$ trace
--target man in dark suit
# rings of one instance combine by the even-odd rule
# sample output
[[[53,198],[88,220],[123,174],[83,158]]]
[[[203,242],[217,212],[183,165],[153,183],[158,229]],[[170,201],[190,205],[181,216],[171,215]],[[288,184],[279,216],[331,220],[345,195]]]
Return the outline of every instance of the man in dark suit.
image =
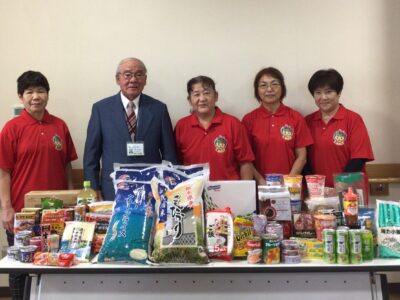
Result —
[[[113,163],[160,163],[163,159],[175,163],[177,162],[175,144],[171,121],[166,104],[142,93],[147,79],[147,71],[143,62],[136,58],[126,58],[119,63],[116,74],[116,81],[122,90],[117,94],[94,103],[88,126],[83,160],[85,180],[90,180],[92,188],[101,190],[103,199],[108,200],[114,200],[115,193],[110,175],[113,170]],[[101,160],[101,175],[100,172],[100,158]]]

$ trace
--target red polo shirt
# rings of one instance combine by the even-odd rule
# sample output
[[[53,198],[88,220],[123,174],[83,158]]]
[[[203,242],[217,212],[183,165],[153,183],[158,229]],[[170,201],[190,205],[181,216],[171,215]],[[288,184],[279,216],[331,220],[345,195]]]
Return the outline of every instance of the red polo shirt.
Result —
[[[210,180],[239,180],[240,176],[239,163],[252,162],[254,158],[245,129],[237,118],[228,114],[223,113],[217,106],[216,108],[215,115],[209,128],[205,129],[201,126],[196,115],[194,113],[189,116],[183,118],[178,121],[175,128],[175,134],[179,159],[185,165],[201,163],[209,163],[210,167]]]
[[[315,143],[309,147],[308,152],[309,161],[312,167],[313,173],[318,174],[326,175],[326,186],[333,187],[333,174],[343,172],[349,160],[361,158],[370,161],[374,160],[373,153],[367,129],[360,115],[347,109],[341,103],[339,109],[333,118],[326,125],[322,120],[320,111],[317,111],[307,116],[306,121],[309,127]]]
[[[50,190],[67,189],[67,183],[65,175],[66,164],[78,158],[76,152],[69,130],[64,121],[50,114],[46,110],[43,119],[39,122],[24,110],[22,114],[6,123],[0,135],[0,168],[10,172],[11,178],[11,202],[15,211],[18,212],[24,207],[24,195],[33,190]]]
[[[289,174],[294,162],[296,158],[295,153],[295,149],[305,147],[313,143],[311,135],[304,119],[300,113],[286,106],[282,103],[274,114],[269,112],[263,105],[244,116],[243,121],[248,133],[251,145],[255,155],[255,160],[254,165],[261,175],[272,173]]]

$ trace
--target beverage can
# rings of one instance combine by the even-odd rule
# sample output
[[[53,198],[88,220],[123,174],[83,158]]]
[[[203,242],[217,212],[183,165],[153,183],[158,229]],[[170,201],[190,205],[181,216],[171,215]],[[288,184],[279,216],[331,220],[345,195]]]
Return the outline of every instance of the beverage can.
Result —
[[[362,261],[362,239],[361,230],[355,229],[351,229],[349,232],[350,255],[350,263],[354,264],[361,263]]]
[[[374,251],[373,236],[372,231],[364,229],[366,230],[361,230],[362,254],[362,257],[363,261],[369,261],[373,260],[374,256]]]
[[[348,241],[349,231],[345,229],[340,229],[336,230],[336,245],[337,263],[344,264],[349,264],[349,243]]]
[[[57,234],[49,234],[51,235],[47,235],[47,245],[49,252],[58,252],[59,248],[60,240],[60,236]]]
[[[336,241],[336,231],[333,229],[324,229],[322,232],[323,243],[323,247],[324,251],[323,260],[328,263],[336,263],[336,252],[335,247]]]
[[[271,233],[267,234],[265,234],[262,238],[262,250],[263,262],[266,264],[279,264],[280,262],[280,241],[277,234]]]

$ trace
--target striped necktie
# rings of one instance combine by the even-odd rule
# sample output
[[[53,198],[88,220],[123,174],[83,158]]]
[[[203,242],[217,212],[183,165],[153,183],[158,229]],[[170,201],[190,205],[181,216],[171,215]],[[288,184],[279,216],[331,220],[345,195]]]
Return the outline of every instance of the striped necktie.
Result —
[[[129,101],[127,107],[127,116],[126,114],[128,130],[131,137],[132,141],[134,141],[135,137],[137,122],[137,118],[135,112],[135,105],[133,101]]]

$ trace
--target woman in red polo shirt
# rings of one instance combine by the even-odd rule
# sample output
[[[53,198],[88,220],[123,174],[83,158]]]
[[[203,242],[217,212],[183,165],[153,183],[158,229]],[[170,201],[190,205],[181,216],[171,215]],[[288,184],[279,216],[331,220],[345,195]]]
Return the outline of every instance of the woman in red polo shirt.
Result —
[[[210,180],[249,180],[253,179],[252,164],[254,158],[245,129],[238,119],[221,111],[216,105],[218,98],[218,93],[215,88],[215,83],[211,78],[204,76],[199,76],[189,80],[187,84],[188,99],[191,106],[192,114],[179,120],[176,125],[175,130],[178,157],[179,161],[185,165],[201,163],[209,163],[210,167]]]
[[[280,71],[272,67],[262,69],[258,72],[254,80],[254,95],[261,106],[244,116],[242,121],[246,128],[249,136],[251,145],[255,155],[254,169],[254,175],[258,184],[265,184],[264,175],[268,173],[275,173],[295,175],[301,173],[306,161],[307,156],[306,147],[313,143],[311,136],[304,119],[300,113],[283,104],[283,100],[286,94],[286,88],[283,75]]]
[[[373,153],[367,129],[360,115],[352,111],[347,109],[339,102],[343,86],[343,79],[339,72],[333,69],[320,70],[313,74],[308,84],[308,89],[313,96],[316,104],[319,110],[307,116],[306,121],[314,139],[314,144],[308,148],[308,155],[311,172],[315,174],[321,174],[326,176],[325,186],[333,187],[333,174],[345,172],[365,172],[365,163],[374,159]]]

